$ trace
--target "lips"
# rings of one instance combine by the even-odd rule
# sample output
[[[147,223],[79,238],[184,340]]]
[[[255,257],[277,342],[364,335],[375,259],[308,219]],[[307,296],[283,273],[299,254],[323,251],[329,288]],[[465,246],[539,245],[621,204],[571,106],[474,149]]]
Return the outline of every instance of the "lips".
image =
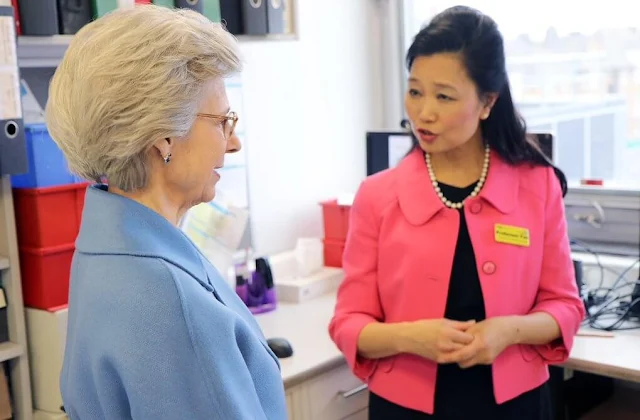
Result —
[[[438,135],[434,133],[429,130],[423,129],[419,129],[417,130],[418,136],[423,142],[430,143],[434,142],[437,139]]]

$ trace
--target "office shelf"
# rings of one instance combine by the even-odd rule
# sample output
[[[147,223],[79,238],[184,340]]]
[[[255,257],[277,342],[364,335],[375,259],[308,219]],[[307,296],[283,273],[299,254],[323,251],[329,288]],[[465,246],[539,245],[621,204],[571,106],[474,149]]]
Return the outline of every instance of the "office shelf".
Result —
[[[21,356],[24,354],[24,349],[21,345],[11,342],[6,342],[4,343],[0,343],[0,362],[4,362]]]
[[[9,176],[1,176],[0,181],[0,272],[1,284],[4,290],[7,303],[6,309],[10,342],[0,343],[0,362],[9,362],[10,382],[14,415],[13,420],[32,420],[33,410],[27,345],[27,341],[18,249],[16,231],[12,190]]]
[[[60,62],[71,40],[72,36],[68,35],[57,35],[48,37],[26,36],[22,36],[18,37],[18,49],[17,47],[18,62],[20,67],[56,67]]]
[[[19,36],[17,54],[20,68],[57,67],[61,60],[73,36],[74,35],[55,35],[53,36]],[[297,40],[298,35],[293,34],[270,34],[257,36],[249,35],[241,35],[237,36],[238,42],[286,41]]]

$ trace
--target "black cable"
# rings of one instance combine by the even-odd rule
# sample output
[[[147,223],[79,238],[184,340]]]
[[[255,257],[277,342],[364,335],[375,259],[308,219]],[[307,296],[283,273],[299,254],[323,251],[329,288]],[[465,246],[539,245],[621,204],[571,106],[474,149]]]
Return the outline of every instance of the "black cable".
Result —
[[[637,259],[618,275],[611,287],[600,287],[591,291],[593,298],[598,297],[599,304],[587,305],[588,315],[582,323],[594,329],[609,331],[614,331],[640,329],[640,317],[635,313],[634,308],[636,305],[640,305],[640,297],[635,296],[633,292],[622,295],[619,294],[619,290],[626,287],[634,288],[640,281],[630,281],[626,279],[626,275],[640,262],[640,259]],[[596,296],[601,291],[605,291],[604,296]],[[624,325],[630,321],[631,325]]]
[[[570,245],[574,245],[579,247],[584,251],[593,256],[594,256],[595,260],[600,272],[600,279],[598,288],[602,287],[604,283],[604,279],[605,275],[604,273],[605,269],[600,260],[599,254],[595,252],[585,243],[579,240],[571,239],[570,241]]]
[[[585,301],[587,315],[582,324],[595,329],[609,331],[640,329],[640,317],[634,307],[640,306],[640,297],[630,294],[620,295],[620,289],[628,287],[633,288],[640,283],[640,279],[636,281],[630,281],[625,277],[640,261],[640,257],[620,273],[602,264],[599,253],[592,250],[589,245],[581,241],[571,239],[570,244],[593,256],[600,273],[600,278],[597,287],[588,289]],[[605,270],[615,273],[617,278],[610,287],[604,287],[605,275]],[[633,323],[630,325],[624,325],[629,322]]]
[[[600,287],[590,290],[593,297],[597,299],[597,301],[605,301],[609,297],[611,293],[625,287],[635,287],[638,281],[629,281],[626,277],[629,272],[634,268],[636,264],[640,263],[640,259],[637,259],[630,265],[619,274],[617,273],[617,278],[610,287]],[[598,296],[598,292],[604,291],[604,296]]]

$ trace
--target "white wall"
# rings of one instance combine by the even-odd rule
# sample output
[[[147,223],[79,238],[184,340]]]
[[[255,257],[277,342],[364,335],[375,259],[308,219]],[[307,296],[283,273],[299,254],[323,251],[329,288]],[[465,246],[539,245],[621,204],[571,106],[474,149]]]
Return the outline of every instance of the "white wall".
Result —
[[[299,39],[294,41],[252,42],[242,41],[242,48],[246,65],[243,74],[243,104],[252,227],[254,248],[258,254],[268,254],[293,248],[298,236],[322,236],[322,221],[319,201],[334,197],[344,191],[353,192],[365,175],[365,131],[383,126],[378,49],[377,5],[374,0],[298,0],[297,17]]]

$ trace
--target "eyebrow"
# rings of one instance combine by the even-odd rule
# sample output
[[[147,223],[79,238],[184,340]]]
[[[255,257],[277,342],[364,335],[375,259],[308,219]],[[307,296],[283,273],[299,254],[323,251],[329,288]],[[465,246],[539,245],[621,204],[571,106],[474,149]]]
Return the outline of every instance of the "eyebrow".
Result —
[[[454,91],[458,91],[457,90],[453,85],[441,82],[437,82],[433,84],[436,88],[445,89],[450,89]],[[408,80],[409,82],[420,83],[418,79],[414,77],[410,77]]]
[[[457,91],[457,89],[453,86],[449,84],[445,83],[434,83],[434,87],[435,86],[439,88],[448,89],[454,90],[452,91]]]

